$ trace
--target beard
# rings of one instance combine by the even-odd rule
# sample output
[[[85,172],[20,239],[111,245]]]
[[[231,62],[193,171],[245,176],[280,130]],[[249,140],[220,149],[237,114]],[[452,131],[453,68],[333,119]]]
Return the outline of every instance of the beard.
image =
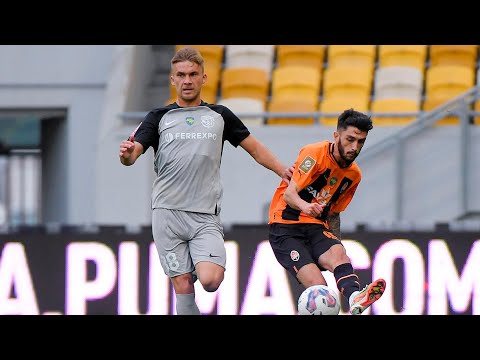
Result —
[[[345,163],[345,166],[347,166],[351,164],[356,158],[358,155],[358,153],[356,152],[348,154],[345,151],[345,150],[340,141],[337,142],[337,148],[338,146],[339,153],[342,159]]]

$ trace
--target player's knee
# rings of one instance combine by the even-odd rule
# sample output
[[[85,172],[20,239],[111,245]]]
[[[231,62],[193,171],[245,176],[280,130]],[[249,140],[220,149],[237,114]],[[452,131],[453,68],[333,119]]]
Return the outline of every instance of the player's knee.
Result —
[[[335,269],[335,267],[341,264],[345,263],[350,262],[350,260],[346,253],[345,248],[341,245],[334,245],[326,252],[319,257],[319,263],[322,267],[331,272]]]
[[[190,275],[188,274],[184,274],[171,278],[175,291],[178,294],[185,294],[192,293],[194,289],[193,283]]]
[[[222,282],[224,277],[223,273],[215,273],[205,277],[207,278],[200,279],[200,281],[205,291],[210,292],[215,292],[219,287]]]
[[[335,245],[331,247],[329,251],[332,258],[342,262],[349,262],[350,260],[347,255],[345,249],[342,245]]]

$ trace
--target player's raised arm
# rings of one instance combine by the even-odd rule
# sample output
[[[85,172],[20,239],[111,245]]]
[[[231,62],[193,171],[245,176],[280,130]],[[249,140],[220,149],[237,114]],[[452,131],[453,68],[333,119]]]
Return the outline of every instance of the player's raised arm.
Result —
[[[258,140],[252,135],[251,134],[240,143],[240,146],[248,152],[258,163],[274,172],[279,176],[288,184],[293,173],[294,167],[292,166],[288,167],[283,164],[265,145]]]

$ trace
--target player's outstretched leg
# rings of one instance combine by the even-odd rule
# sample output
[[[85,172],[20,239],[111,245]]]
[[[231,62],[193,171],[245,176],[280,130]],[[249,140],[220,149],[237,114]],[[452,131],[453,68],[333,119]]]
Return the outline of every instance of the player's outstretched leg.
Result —
[[[353,293],[350,298],[350,313],[353,315],[359,315],[362,313],[370,306],[381,297],[384,291],[385,291],[386,283],[384,279],[378,279],[370,284],[366,285],[364,289],[358,292]]]

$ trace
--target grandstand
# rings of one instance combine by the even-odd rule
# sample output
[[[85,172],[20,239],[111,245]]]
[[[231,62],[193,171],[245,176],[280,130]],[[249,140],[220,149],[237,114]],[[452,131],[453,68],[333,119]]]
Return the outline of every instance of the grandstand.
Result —
[[[207,70],[212,84],[206,94],[207,100],[227,104],[242,118],[256,136],[263,141],[286,162],[292,161],[302,144],[332,137],[336,117],[345,107],[352,107],[373,114],[375,126],[359,159],[364,173],[364,181],[345,218],[344,226],[362,223],[431,223],[476,219],[480,209],[480,194],[473,189],[480,178],[478,167],[472,166],[474,153],[479,153],[478,87],[478,45],[473,45],[197,45],[208,60]],[[175,50],[184,45],[64,46],[12,46],[0,47],[0,110],[2,134],[18,130],[7,120],[32,121],[36,130],[24,143],[14,144],[3,134],[5,151],[0,160],[3,175],[0,190],[0,225],[54,223],[146,226],[150,223],[149,201],[150,185],[153,180],[151,151],[137,165],[140,177],[116,164],[116,151],[119,141],[137,125],[148,110],[173,101],[173,93],[168,79],[170,60]],[[266,208],[277,182],[268,171],[256,168],[246,156],[226,143],[222,170],[225,183],[234,184],[225,188],[223,220],[226,225],[264,223],[266,218]],[[132,216],[127,217],[113,210],[122,206],[124,199],[119,197],[126,180],[132,188]],[[241,181],[236,174],[250,172],[248,193],[235,193],[235,184]],[[253,203],[258,204],[253,211],[243,211]],[[432,178],[423,174],[426,163]],[[24,178],[23,182],[14,181],[20,176]],[[439,206],[445,200],[450,206]]]
[[[371,309],[371,314],[480,314],[475,288],[478,283],[478,235],[480,231],[480,169],[476,155],[480,153],[480,90],[478,45],[197,45],[208,62],[209,81],[204,100],[227,105],[246,123],[251,132],[287,164],[291,164],[304,144],[332,138],[338,114],[350,106],[373,115],[374,127],[358,160],[364,178],[351,204],[342,217],[342,239],[363,284],[380,274],[392,285]],[[175,101],[169,80],[170,60],[179,45],[1,45],[0,50],[0,270],[5,296],[0,298],[0,314],[173,314],[175,309],[169,279],[163,274],[151,236],[150,189],[155,178],[151,149],[135,163],[135,170],[121,165],[118,159],[118,144],[132,132],[150,109]],[[196,281],[200,312],[207,314],[294,314],[296,296],[301,290],[297,281],[286,277],[267,244],[266,224],[269,202],[280,179],[258,165],[245,152],[225,143],[221,169],[224,191],[221,219],[224,224],[228,264],[225,281],[216,293],[206,293]],[[325,277],[333,288],[335,279]]]

